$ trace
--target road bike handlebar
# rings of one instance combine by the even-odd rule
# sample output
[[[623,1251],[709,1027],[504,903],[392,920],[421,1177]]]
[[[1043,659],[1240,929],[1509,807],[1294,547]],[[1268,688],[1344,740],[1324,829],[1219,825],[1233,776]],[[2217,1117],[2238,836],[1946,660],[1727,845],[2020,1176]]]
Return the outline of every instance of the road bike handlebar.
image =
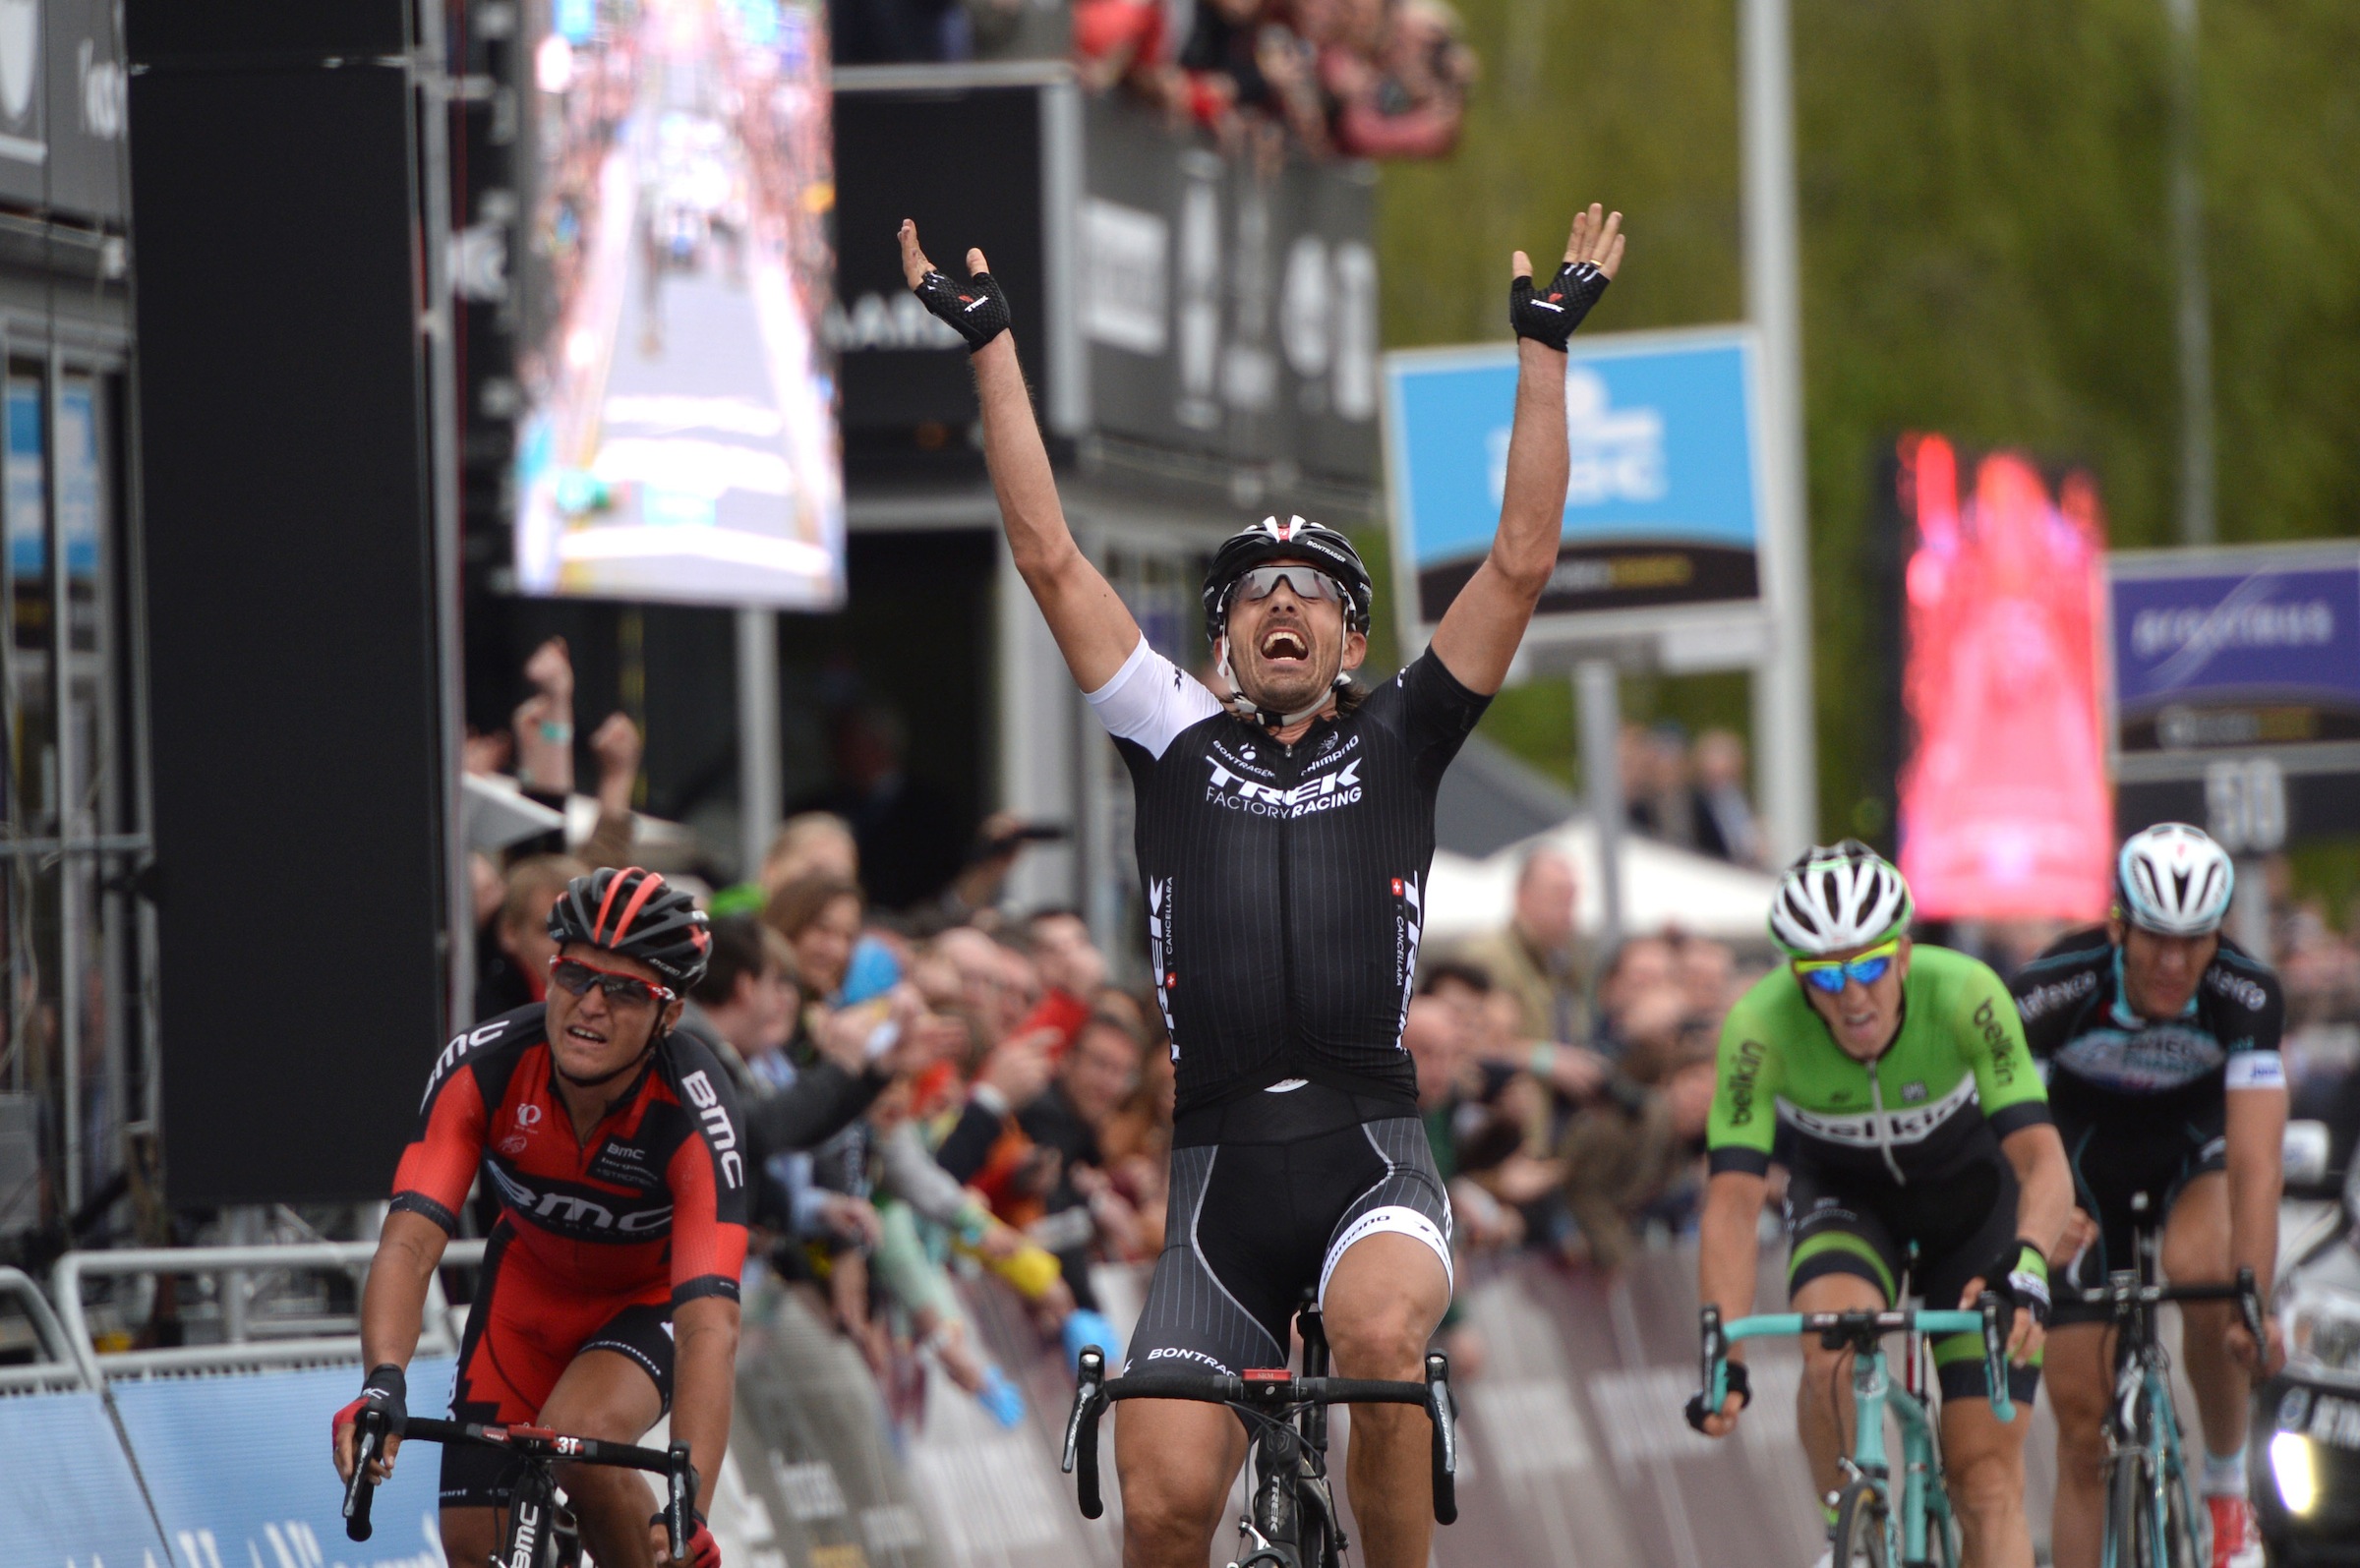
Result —
[[[527,1459],[637,1470],[667,1478],[667,1500],[663,1511],[672,1558],[679,1560],[693,1529],[691,1514],[699,1482],[686,1442],[674,1442],[667,1451],[564,1434],[542,1427],[410,1418],[399,1435],[402,1440],[467,1444],[498,1448]],[[376,1483],[368,1480],[369,1465],[382,1454],[385,1433],[384,1412],[370,1409],[359,1416],[355,1468],[346,1487],[343,1515],[349,1539],[367,1541],[373,1533],[371,1514]]]
[[[1701,1308],[1702,1365],[1706,1412],[1718,1412],[1727,1395],[1727,1348],[1747,1339],[1816,1334],[1832,1349],[1850,1341],[1862,1349],[1887,1333],[1914,1331],[1930,1335],[1978,1332],[1982,1340],[1989,1402],[1999,1422],[2012,1423],[2014,1410],[2006,1379],[2006,1336],[2001,1329],[2001,1301],[1994,1292],[1981,1294],[1976,1309],[1939,1310],[1900,1308],[1836,1312],[1754,1314],[1724,1323],[1717,1306]]]
[[[2112,1307],[2119,1317],[2135,1307],[2207,1302],[2235,1301],[2244,1325],[2259,1347],[2264,1341],[2261,1300],[2254,1269],[2240,1266],[2233,1284],[2141,1285],[2134,1271],[2115,1272],[2104,1287],[2062,1292],[2059,1299],[2091,1307]]]
[[[1126,1399],[1166,1399],[1227,1405],[1284,1420],[1308,1407],[1343,1404],[1400,1404],[1424,1407],[1433,1424],[1432,1469],[1435,1519],[1446,1526],[1456,1519],[1454,1481],[1457,1452],[1453,1407],[1447,1380],[1447,1358],[1439,1352],[1427,1355],[1425,1382],[1294,1376],[1280,1369],[1234,1374],[1170,1370],[1106,1379],[1103,1351],[1091,1345],[1080,1356],[1077,1392],[1066,1431],[1061,1470],[1076,1477],[1080,1504],[1086,1519],[1102,1516],[1096,1432],[1098,1420],[1107,1405]]]

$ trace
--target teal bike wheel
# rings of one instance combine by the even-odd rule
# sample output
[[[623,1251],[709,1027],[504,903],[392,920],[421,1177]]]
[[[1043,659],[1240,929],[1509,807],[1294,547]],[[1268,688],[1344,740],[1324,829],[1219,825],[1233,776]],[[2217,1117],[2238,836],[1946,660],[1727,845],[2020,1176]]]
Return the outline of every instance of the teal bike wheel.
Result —
[[[2118,1457],[2110,1471],[2104,1526],[2103,1568],[2172,1568],[2162,1551],[2154,1506],[2155,1497],[2150,1463],[2145,1455],[2134,1452]]]
[[[1896,1568],[1889,1509],[1882,1489],[1868,1481],[1855,1481],[1841,1492],[1833,1537],[1832,1568]]]

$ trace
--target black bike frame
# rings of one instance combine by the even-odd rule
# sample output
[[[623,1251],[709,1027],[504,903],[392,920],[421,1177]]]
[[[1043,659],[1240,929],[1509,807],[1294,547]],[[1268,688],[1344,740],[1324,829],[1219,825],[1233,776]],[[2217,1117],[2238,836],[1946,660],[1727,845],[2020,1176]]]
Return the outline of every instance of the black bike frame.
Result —
[[[467,1444],[496,1448],[523,1461],[527,1478],[519,1483],[500,1560],[510,1561],[524,1532],[534,1533],[520,1561],[535,1562],[553,1521],[556,1490],[551,1468],[560,1463],[630,1469],[667,1478],[667,1499],[663,1510],[672,1557],[680,1559],[692,1530],[692,1510],[699,1483],[687,1443],[675,1441],[667,1451],[563,1434],[546,1428],[410,1418],[399,1434],[402,1440]],[[374,1483],[368,1480],[369,1467],[382,1453],[385,1431],[384,1412],[371,1410],[360,1414],[355,1468],[347,1484],[343,1510],[348,1539],[358,1542],[371,1539]]]

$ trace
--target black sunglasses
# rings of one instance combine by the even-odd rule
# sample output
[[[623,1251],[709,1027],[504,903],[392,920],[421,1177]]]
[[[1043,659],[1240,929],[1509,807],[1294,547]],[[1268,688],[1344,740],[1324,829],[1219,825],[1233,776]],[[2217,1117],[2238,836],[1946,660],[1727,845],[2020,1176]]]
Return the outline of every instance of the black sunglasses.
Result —
[[[551,958],[551,981],[575,997],[585,997],[594,987],[602,990],[610,1005],[657,1006],[675,1001],[675,994],[669,989],[632,975],[598,968],[576,959],[560,957]]]

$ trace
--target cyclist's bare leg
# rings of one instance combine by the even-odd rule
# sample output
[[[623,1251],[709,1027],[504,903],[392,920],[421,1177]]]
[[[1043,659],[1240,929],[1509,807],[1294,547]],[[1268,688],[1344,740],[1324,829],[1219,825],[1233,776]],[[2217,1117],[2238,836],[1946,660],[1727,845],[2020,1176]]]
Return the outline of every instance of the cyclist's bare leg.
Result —
[[[1978,1397],[1946,1401],[1941,1413],[1942,1459],[1948,1492],[1963,1533],[1965,1568],[2031,1568],[2035,1561],[2026,1506],[2025,1441],[2031,1425],[2030,1402],[2017,1408],[2014,1422],[2002,1425],[1986,1400]]]
[[[1124,1562],[1127,1568],[1205,1568],[1215,1536],[1224,1523],[1229,1492],[1246,1456],[1247,1438],[1238,1417],[1226,1407],[1167,1400],[1123,1401],[1115,1406],[1115,1459],[1124,1519]]]
[[[1442,1261],[1425,1242],[1397,1232],[1379,1232],[1354,1243],[1337,1262],[1325,1289],[1322,1319],[1338,1377],[1422,1381],[1426,1349],[1449,1303],[1449,1282]],[[1348,1490],[1363,1562],[1370,1568],[1426,1568],[1432,1532],[1431,1423],[1422,1408],[1397,1405],[1354,1406],[1349,1417]]]
[[[2210,1452],[2228,1456],[2246,1444],[2251,1382],[2227,1350],[2226,1337],[2237,1312],[2234,1303],[2207,1303],[2182,1306],[2182,1364],[2196,1398],[2204,1446]],[[2173,1285],[2227,1284],[2233,1276],[2229,1265],[2229,1221],[2225,1173],[2213,1172],[2192,1179],[2174,1201],[2163,1228],[2160,1259],[2164,1276]],[[2192,1470],[2201,1464],[2202,1455],[2187,1455]]]
[[[554,1388],[540,1415],[540,1423],[558,1432],[636,1444],[663,1415],[661,1397],[652,1378],[635,1361],[616,1351],[588,1350],[577,1356]],[[648,1520],[659,1504],[649,1482],[637,1472],[611,1468],[559,1465],[555,1473],[578,1522],[584,1548],[604,1568],[653,1568]]]
[[[445,1561],[453,1568],[482,1568],[490,1561],[498,1543],[499,1516],[492,1507],[443,1507],[440,1514],[440,1532]]]
[[[1838,1460],[1849,1453],[1854,1411],[1850,1379],[1854,1355],[1848,1350],[1827,1351],[1812,1335],[1803,1337],[1803,1368],[1798,1392],[1798,1426],[1818,1498],[1840,1489],[1843,1481]],[[1890,1305],[1880,1285],[1855,1274],[1833,1273],[1810,1279],[1792,1295],[1791,1309],[1798,1312],[1878,1310]]]
[[[2044,1343],[2042,1375],[2058,1429],[2057,1486],[2052,1519],[2051,1552],[2054,1568],[2096,1568],[2101,1559],[2104,1502],[2105,1418],[2112,1387],[2111,1348],[2114,1339],[2107,1324],[2074,1323],[2051,1328]]]

